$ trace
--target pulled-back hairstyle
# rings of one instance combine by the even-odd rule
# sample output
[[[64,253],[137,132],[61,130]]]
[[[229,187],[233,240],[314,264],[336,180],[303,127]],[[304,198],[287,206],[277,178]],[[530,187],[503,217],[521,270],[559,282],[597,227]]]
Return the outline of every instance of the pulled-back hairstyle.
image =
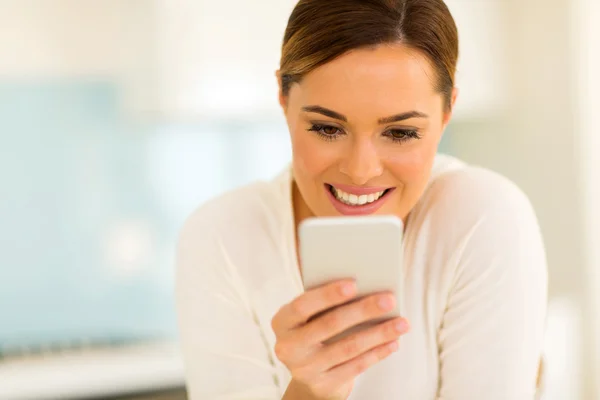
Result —
[[[442,95],[446,109],[450,110],[459,50],[458,35],[456,24],[448,8],[443,0],[300,0],[291,14],[284,37],[280,69],[282,94],[287,97],[292,84],[300,81],[307,74],[317,68],[354,49],[367,48],[383,44],[400,43],[419,51],[428,58],[436,73],[435,90]]]

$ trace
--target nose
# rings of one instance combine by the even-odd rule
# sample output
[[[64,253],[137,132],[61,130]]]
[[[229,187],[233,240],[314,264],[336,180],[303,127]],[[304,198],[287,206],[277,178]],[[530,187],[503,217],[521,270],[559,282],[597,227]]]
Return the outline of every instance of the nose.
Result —
[[[364,138],[353,141],[351,148],[340,164],[340,171],[351,179],[352,183],[356,185],[365,185],[372,179],[379,176],[383,173],[383,166],[376,148],[369,138]]]

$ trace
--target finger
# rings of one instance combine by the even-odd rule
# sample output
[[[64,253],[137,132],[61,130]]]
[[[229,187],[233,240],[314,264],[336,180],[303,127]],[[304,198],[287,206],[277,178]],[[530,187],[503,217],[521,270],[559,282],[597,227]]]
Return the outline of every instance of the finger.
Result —
[[[380,293],[382,294],[373,295],[352,303],[342,306],[327,313],[319,317],[303,327],[299,328],[294,334],[299,336],[302,341],[308,343],[321,343],[341,333],[350,328],[360,324],[383,316],[394,309],[396,302],[394,296],[390,293]]]
[[[282,308],[272,320],[273,331],[278,332],[290,330],[307,322],[313,316],[328,309],[345,303],[353,299],[356,295],[356,285],[354,281],[350,280],[342,280],[314,289],[307,291],[303,294]]]
[[[338,365],[340,365],[384,344],[397,340],[400,336],[408,332],[410,328],[408,321],[402,318],[396,318],[392,320],[385,322],[332,344],[324,348],[316,358],[315,363],[319,366],[319,370],[328,370]]]
[[[379,346],[345,363],[330,369],[326,374],[328,383],[334,386],[354,379],[371,367],[389,356],[398,350],[399,345],[397,339]]]

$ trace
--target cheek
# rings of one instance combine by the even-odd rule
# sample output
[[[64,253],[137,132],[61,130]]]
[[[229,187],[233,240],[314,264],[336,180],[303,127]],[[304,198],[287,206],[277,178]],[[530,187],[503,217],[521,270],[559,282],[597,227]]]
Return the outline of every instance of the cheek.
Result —
[[[295,171],[297,176],[311,177],[315,177],[320,175],[336,164],[337,160],[337,153],[332,145],[316,137],[312,132],[308,132],[303,126],[291,128],[291,139],[293,151],[293,162]]]
[[[404,184],[407,190],[414,189],[418,190],[421,187],[428,181],[430,173],[437,151],[437,147],[439,140],[431,140],[432,138],[422,139],[413,146],[395,154],[390,154],[387,158],[387,169],[399,180]]]

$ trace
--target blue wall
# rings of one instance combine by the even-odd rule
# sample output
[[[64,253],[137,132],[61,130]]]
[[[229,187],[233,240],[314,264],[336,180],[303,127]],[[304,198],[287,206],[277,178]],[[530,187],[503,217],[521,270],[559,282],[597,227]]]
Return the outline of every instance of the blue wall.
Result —
[[[32,84],[9,83],[0,85],[0,183],[0,346],[5,352],[19,347],[58,346],[85,341],[117,341],[144,337],[171,336],[175,333],[170,281],[157,279],[161,271],[172,267],[158,258],[148,261],[132,261],[128,265],[144,272],[124,275],[111,263],[111,240],[111,232],[119,233],[119,226],[144,226],[128,236],[153,235],[155,244],[167,243],[171,227],[166,214],[156,200],[147,176],[146,142],[151,135],[148,129],[127,125],[118,115],[118,93],[115,86],[101,82],[66,83],[56,82]],[[159,247],[152,255],[156,256],[161,252]]]

